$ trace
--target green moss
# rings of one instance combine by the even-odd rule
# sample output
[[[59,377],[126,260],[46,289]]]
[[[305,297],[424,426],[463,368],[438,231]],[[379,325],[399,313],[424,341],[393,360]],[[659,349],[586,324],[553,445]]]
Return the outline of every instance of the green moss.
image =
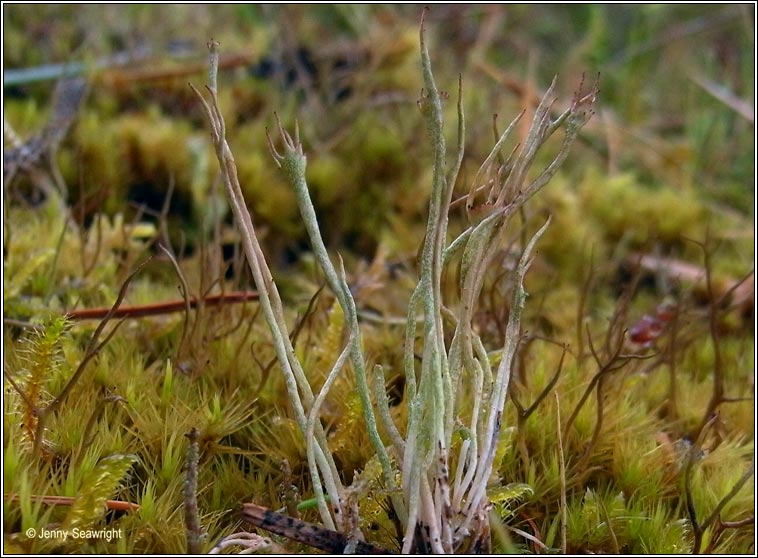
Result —
[[[602,177],[594,171],[590,171],[585,177],[580,187],[580,206],[602,225],[610,239],[617,241],[624,238],[638,246],[654,241],[666,243],[681,242],[681,237],[688,236],[697,238],[701,234],[700,225],[704,216],[704,209],[693,192],[685,191],[676,191],[670,188],[652,188],[643,186],[631,175],[621,175],[614,177]]]

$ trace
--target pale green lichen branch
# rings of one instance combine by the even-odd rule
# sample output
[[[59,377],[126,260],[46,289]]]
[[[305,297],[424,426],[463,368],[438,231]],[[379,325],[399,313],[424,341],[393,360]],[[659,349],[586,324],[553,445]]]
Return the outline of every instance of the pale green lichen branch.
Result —
[[[289,338],[280,296],[267,265],[240,187],[235,161],[225,136],[225,123],[219,107],[215,88],[208,87],[210,102],[191,84],[193,90],[201,101],[211,128],[211,134],[222,176],[241,235],[244,250],[260,295],[259,299],[265,318],[273,337],[275,351],[283,371],[289,398],[292,403],[298,425],[304,435],[307,429],[307,411],[314,403],[313,393],[297,358]],[[344,516],[341,509],[343,488],[322,427],[319,421],[315,428],[315,443],[311,446],[317,466],[324,478],[329,479],[326,485],[337,516]],[[209,45],[211,68],[218,68],[218,43],[212,41]],[[322,516],[323,522],[328,523],[332,521],[329,514]],[[215,85],[215,78],[210,81]]]
[[[336,297],[345,317],[347,328],[351,332],[350,349],[350,359],[353,365],[354,374],[369,437],[376,451],[381,464],[384,478],[396,501],[396,511],[401,518],[405,517],[404,507],[395,490],[395,476],[388,452],[379,434],[370,395],[355,302],[346,281],[340,279],[330,259],[321,235],[314,207],[311,200],[305,174],[307,161],[299,136],[299,127],[295,124],[295,138],[285,131],[277,114],[276,116],[278,130],[284,147],[283,155],[278,152],[270,135],[267,130],[267,138],[270,150],[275,161],[282,169],[295,192],[298,206],[316,258],[330,288]]]
[[[390,405],[385,382],[385,379],[382,366],[378,364],[374,368],[374,391],[376,398],[379,415],[382,425],[389,435],[393,445],[396,449],[396,454],[401,456],[405,448],[405,440],[404,440],[391,416],[390,409]]]
[[[581,85],[570,107],[553,121],[550,115],[556,99],[554,79],[537,108],[524,144],[514,146],[506,160],[501,155],[523,113],[516,117],[501,135],[477,172],[465,198],[470,227],[448,244],[448,222],[453,192],[463,158],[465,128],[462,104],[462,81],[459,76],[457,154],[451,170],[447,171],[442,103],[446,96],[436,89],[422,16],[419,34],[424,88],[419,102],[433,152],[432,187],[418,283],[410,297],[404,337],[405,403],[408,417],[404,434],[393,420],[381,366],[375,366],[372,380],[381,425],[390,439],[403,484],[398,490],[389,451],[381,439],[371,398],[355,301],[347,284],[341,258],[335,267],[324,245],[306,181],[306,160],[296,122],[293,138],[275,116],[283,151],[279,151],[267,130],[267,141],[273,157],[291,184],[318,263],[343,312],[349,336],[318,395],[314,396],[290,341],[280,297],[260,247],[239,184],[234,159],[225,138],[225,127],[216,96],[218,44],[211,41],[210,103],[196,90],[207,115],[221,170],[278,357],[298,423],[306,440],[309,470],[323,524],[357,536],[357,501],[350,503],[330,451],[319,413],[335,381],[350,359],[363,410],[367,431],[375,450],[394,511],[404,529],[403,553],[426,548],[436,553],[454,553],[486,538],[489,504],[487,492],[502,426],[503,411],[520,336],[521,316],[527,296],[522,285],[536,244],[550,223],[549,218],[526,245],[508,279],[512,286],[510,310],[497,370],[474,326],[475,310],[488,270],[505,242],[510,218],[556,174],[578,133],[592,116],[598,81],[585,94]],[[540,147],[562,126],[566,135],[551,162],[530,182],[527,177]],[[447,307],[441,293],[444,267],[461,255],[457,301]],[[416,363],[418,320],[423,317],[420,363]],[[457,456],[450,456],[454,435],[462,437]],[[452,342],[446,347],[445,327],[452,329]],[[455,467],[454,479],[450,479],[451,462]]]
[[[443,251],[446,240],[448,210],[453,189],[447,182],[445,174],[446,145],[443,131],[442,98],[433,77],[422,15],[420,29],[421,61],[425,90],[418,104],[426,121],[427,131],[433,150],[433,166],[432,189],[426,232],[421,259],[420,279],[411,299],[406,330],[405,359],[407,375],[415,375],[413,359],[416,313],[421,305],[424,313],[423,354],[417,389],[415,382],[408,387],[409,415],[402,466],[404,495],[409,503],[409,518],[406,528],[403,552],[410,551],[417,529],[417,521],[429,530],[428,541],[433,551],[444,552],[440,536],[440,510],[436,509],[430,485],[436,485],[430,466],[438,461],[440,455],[445,456],[449,441],[445,435],[445,427],[454,412],[451,394],[452,390],[444,340],[441,287]],[[459,121],[459,148],[462,143],[463,124]],[[457,173],[458,162],[452,176]],[[463,112],[459,104],[459,116]],[[460,150],[457,159],[463,157]]]
[[[527,295],[523,287],[523,280],[531,264],[531,255],[537,242],[547,229],[551,221],[550,216],[545,224],[534,235],[522,254],[515,272],[516,276],[511,301],[509,319],[506,327],[505,342],[491,397],[491,403],[487,412],[486,423],[481,454],[488,456],[479,467],[467,500],[468,512],[466,518],[467,522],[471,522],[475,513],[479,510],[486,495],[486,488],[491,472],[500,432],[503,408],[510,381],[513,360],[520,337],[520,326],[521,316]],[[464,523],[463,528],[467,527],[469,523]]]
[[[324,525],[334,531],[335,526],[331,519],[321,485],[318,468],[315,459],[315,425],[320,419],[319,413],[328,394],[343,368],[349,355],[350,344],[356,332],[350,332],[348,343],[341,352],[328,375],[308,415],[305,437],[307,446],[307,457],[311,476],[317,501],[317,505],[322,517],[326,516],[329,520]],[[338,528],[343,531],[345,518],[340,515],[337,519]],[[340,491],[336,486],[330,486],[327,490],[329,494]],[[324,482],[329,483],[334,480],[327,475]]]
[[[580,129],[591,116],[597,85],[587,94],[578,93],[568,111],[551,122],[550,113],[556,98],[554,80],[537,108],[525,142],[519,151],[516,145],[504,162],[499,155],[522,115],[517,116],[501,135],[473,181],[465,207],[473,225],[445,248],[448,214],[453,186],[444,180],[445,149],[440,95],[434,82],[421,19],[421,60],[426,94],[420,101],[434,153],[434,162],[430,211],[422,257],[419,283],[411,298],[406,330],[405,361],[410,409],[403,463],[404,493],[409,502],[409,522],[406,528],[404,552],[414,547],[409,540],[421,533],[431,550],[449,552],[486,520],[486,488],[493,465],[513,360],[520,336],[520,319],[525,297],[522,285],[532,249],[548,225],[543,226],[528,244],[513,275],[513,299],[498,371],[493,374],[485,346],[472,327],[475,309],[487,271],[504,240],[507,221],[523,204],[549,181],[563,162]],[[445,350],[440,285],[442,267],[462,248],[460,295],[455,331],[449,352]],[[556,156],[537,178],[527,185],[527,174],[539,150],[553,133],[565,122],[566,136]],[[452,490],[447,477],[447,452],[455,427],[462,417],[468,417],[468,437],[461,446]],[[425,322],[421,369],[416,387],[413,357],[416,314],[423,307]],[[453,526],[445,518],[464,517]],[[462,112],[459,101],[459,135],[462,129]],[[477,205],[476,198],[481,192],[485,193],[483,202]]]

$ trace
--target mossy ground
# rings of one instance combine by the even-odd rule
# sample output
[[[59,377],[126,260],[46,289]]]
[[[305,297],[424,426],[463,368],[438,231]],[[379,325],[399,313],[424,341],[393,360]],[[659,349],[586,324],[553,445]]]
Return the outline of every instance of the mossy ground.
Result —
[[[182,490],[188,431],[199,429],[198,499],[204,551],[243,526],[233,511],[249,500],[276,509],[285,507],[284,488],[294,483],[299,501],[311,496],[304,451],[266,328],[254,301],[124,321],[46,424],[42,451],[33,453],[32,407],[42,407],[60,393],[81,362],[98,321],[61,324],[57,317],[69,309],[111,306],[128,275],[149,255],[157,255],[131,282],[124,305],[180,299],[180,280],[156,240],[173,244],[190,296],[253,288],[243,265],[199,107],[185,82],[205,83],[203,43],[212,36],[244,61],[222,71],[219,90],[245,194],[287,305],[298,353],[317,388],[341,347],[342,317],[331,296],[321,291],[290,189],[269,157],[264,134],[274,111],[300,123],[309,164],[308,177],[327,244],[342,255],[362,317],[367,364],[383,364],[398,421],[403,421],[402,324],[374,317],[403,318],[423,232],[432,164],[416,102],[420,88],[416,35],[419,10],[412,6],[215,7],[201,6],[45,6],[8,5],[4,7],[5,68],[24,67],[82,56],[90,63],[121,49],[150,47],[151,57],[131,66],[97,71],[87,102],[57,158],[70,192],[68,220],[53,201],[33,207],[25,203],[23,179],[4,198],[4,318],[43,325],[42,332],[4,325],[4,372],[24,391],[26,400],[6,381],[4,393],[4,551],[174,553],[186,551]],[[438,6],[429,17],[437,79],[452,91],[461,72],[468,126],[467,151],[457,191],[463,194],[493,140],[492,113],[497,112],[499,129],[558,73],[566,103],[582,72],[601,72],[600,110],[559,175],[527,208],[525,228],[534,231],[546,212],[554,216],[526,282],[525,340],[511,395],[527,410],[558,371],[563,344],[569,345],[557,382],[529,416],[519,419],[514,402],[507,402],[497,475],[492,479],[494,543],[500,551],[636,553],[690,552],[695,538],[687,498],[701,524],[737,483],[754,456],[754,309],[717,306],[714,300],[754,267],[754,125],[692,80],[695,73],[727,88],[738,98],[753,99],[752,8],[703,6],[464,7]],[[397,550],[397,536],[374,465],[349,373],[333,389],[323,417],[338,466],[347,481],[365,468],[364,531],[374,543]],[[722,527],[755,516],[752,477],[702,535],[701,551],[753,553],[754,526]],[[49,86],[35,84],[6,87],[5,118],[23,138],[45,122]],[[491,272],[476,323],[490,349],[500,347],[509,308],[501,272]],[[706,243],[714,288],[652,272],[638,277],[632,264],[640,253],[704,266],[704,252],[697,243]],[[614,356],[627,330],[669,296],[679,301],[680,317],[648,348],[627,344]],[[123,529],[124,537],[111,541],[26,538],[25,529],[78,524]],[[727,398],[699,441],[717,375]],[[138,512],[102,512],[105,498],[138,503]],[[188,41],[196,57],[184,60],[166,53],[171,42]],[[48,506],[38,496],[76,496],[79,507]],[[451,216],[453,233],[465,227],[463,208]],[[173,193],[165,220],[158,219],[171,184]],[[497,262],[512,266],[514,256],[504,249]],[[448,121],[454,122],[455,103],[448,101]],[[280,540],[288,550],[308,550]]]

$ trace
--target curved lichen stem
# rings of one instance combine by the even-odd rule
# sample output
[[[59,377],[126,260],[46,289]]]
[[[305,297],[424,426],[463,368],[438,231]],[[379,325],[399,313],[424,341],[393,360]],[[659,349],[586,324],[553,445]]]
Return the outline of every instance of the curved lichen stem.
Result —
[[[307,413],[314,403],[314,396],[290,341],[281,300],[261,248],[249,213],[246,207],[233,155],[225,136],[225,123],[219,107],[215,75],[210,80],[211,86],[206,87],[210,95],[210,103],[191,83],[190,86],[201,101],[211,130],[211,135],[222,176],[237,224],[240,230],[244,250],[259,293],[259,299],[265,318],[273,337],[275,351],[283,372],[289,399],[293,407],[298,425],[304,436],[307,430]],[[314,443],[310,447],[321,474],[327,480],[326,485],[337,514],[343,517],[340,509],[343,489],[332,454],[329,450],[323,427],[318,421],[314,427]],[[212,41],[209,45],[211,71],[218,71],[218,44]],[[325,524],[332,523],[331,515],[322,507],[320,511]]]
[[[277,115],[277,127],[284,146],[284,154],[279,154],[269,133],[267,133],[268,144],[273,157],[285,174],[295,192],[299,209],[308,234],[316,258],[330,288],[335,295],[345,317],[347,326],[352,336],[350,343],[350,359],[353,365],[357,388],[369,437],[376,451],[381,464],[385,482],[392,493],[396,512],[402,520],[405,516],[404,506],[397,496],[394,472],[388,452],[379,434],[370,394],[355,301],[345,280],[340,278],[329,256],[324,243],[305,177],[307,159],[303,151],[299,136],[299,129],[296,123],[294,138],[284,129]]]
[[[317,465],[315,461],[315,426],[318,421],[321,408],[330,390],[343,368],[348,357],[352,341],[354,337],[354,332],[351,333],[347,343],[336,360],[309,413],[306,428],[305,436],[307,447],[307,459],[316,497],[318,508],[322,516],[329,519],[325,523],[326,528],[335,529],[335,526],[331,519],[322,488]],[[325,480],[327,484],[329,494],[338,493],[338,489],[330,477],[326,475]],[[337,519],[337,524],[342,531],[344,519],[340,514]]]
[[[556,174],[579,132],[593,114],[597,82],[585,93],[581,86],[569,109],[551,121],[551,110],[556,98],[554,80],[541,100],[524,141],[516,145],[505,160],[501,154],[523,114],[517,116],[498,138],[464,197],[451,201],[463,159],[465,136],[461,76],[458,83],[457,152],[451,169],[447,169],[443,111],[444,94],[437,89],[432,70],[425,28],[426,8],[419,27],[421,65],[424,87],[420,104],[433,154],[432,179],[428,219],[420,256],[419,280],[409,300],[404,341],[405,403],[408,417],[404,432],[393,420],[381,366],[376,365],[372,379],[381,425],[390,439],[402,480],[400,491],[388,449],[380,436],[367,373],[355,301],[346,280],[341,258],[333,262],[323,241],[305,176],[307,163],[296,121],[293,134],[287,133],[276,113],[276,130],[281,140],[280,152],[267,129],[266,138],[273,158],[291,184],[317,262],[342,311],[349,337],[316,398],[289,339],[281,298],[271,276],[245,204],[217,98],[218,43],[210,42],[211,59],[207,102],[197,90],[210,125],[213,142],[246,253],[260,296],[260,303],[269,326],[297,422],[306,440],[308,465],[319,511],[326,527],[351,531],[358,513],[344,498],[345,493],[321,423],[320,410],[346,363],[350,361],[368,435],[381,465],[384,483],[403,532],[402,552],[425,550],[446,554],[487,542],[487,491],[502,427],[503,410],[521,334],[521,314],[527,296],[522,285],[536,244],[550,222],[549,218],[526,245],[518,263],[507,277],[512,289],[508,320],[498,365],[491,363],[487,349],[474,326],[477,306],[488,271],[507,238],[507,226],[512,216]],[[559,128],[567,130],[557,153],[535,178],[528,179],[538,151]],[[445,306],[442,281],[446,265],[460,254],[460,277],[456,306]],[[450,209],[465,201],[471,225],[450,243],[447,238]],[[452,461],[456,465],[454,479],[449,478],[454,431],[465,437]],[[446,342],[445,327],[452,328],[452,339]],[[333,507],[330,511],[324,491]]]
[[[472,485],[466,505],[468,510],[467,520],[471,522],[479,509],[486,494],[486,487],[491,471],[500,431],[503,408],[510,381],[513,360],[520,336],[520,327],[521,315],[527,295],[523,287],[523,280],[532,262],[532,253],[537,242],[547,229],[551,221],[551,216],[532,238],[522,254],[515,272],[515,278],[505,339],[501,360],[497,371],[490,404],[485,423],[484,443],[480,453],[488,457],[481,461]]]

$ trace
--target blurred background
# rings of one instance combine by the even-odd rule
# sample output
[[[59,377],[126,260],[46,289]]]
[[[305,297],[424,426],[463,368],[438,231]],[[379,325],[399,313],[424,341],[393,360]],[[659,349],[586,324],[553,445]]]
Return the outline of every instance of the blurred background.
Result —
[[[87,221],[95,211],[120,212],[141,204],[159,211],[170,182],[176,184],[171,206],[193,245],[208,208],[209,185],[217,173],[204,134],[200,108],[186,82],[205,83],[206,42],[212,37],[221,42],[222,64],[220,91],[243,184],[258,220],[292,240],[302,237],[292,197],[265,150],[264,130],[277,110],[287,124],[298,118],[309,157],[309,179],[330,240],[371,252],[395,217],[413,219],[424,216],[429,163],[416,104],[421,89],[417,42],[420,5],[259,6],[255,5],[5,5],[4,10],[4,104],[6,120],[22,139],[37,130],[48,116],[54,80],[63,67],[85,74],[92,83],[87,101],[60,153],[60,165],[78,215]],[[754,9],[748,5],[594,5],[576,6],[434,5],[429,15],[430,46],[439,88],[450,91],[448,129],[453,146],[456,77],[462,74],[467,122],[467,156],[458,191],[462,192],[492,143],[492,115],[497,113],[500,130],[523,108],[530,109],[558,73],[559,109],[567,106],[582,77],[602,80],[597,114],[563,171],[571,183],[553,188],[558,203],[572,203],[566,197],[578,194],[584,216],[594,216],[605,223],[603,233],[619,236],[630,231],[640,240],[659,233],[675,235],[692,222],[694,203],[723,214],[752,218],[754,191]],[[289,244],[276,250],[297,250]]]

